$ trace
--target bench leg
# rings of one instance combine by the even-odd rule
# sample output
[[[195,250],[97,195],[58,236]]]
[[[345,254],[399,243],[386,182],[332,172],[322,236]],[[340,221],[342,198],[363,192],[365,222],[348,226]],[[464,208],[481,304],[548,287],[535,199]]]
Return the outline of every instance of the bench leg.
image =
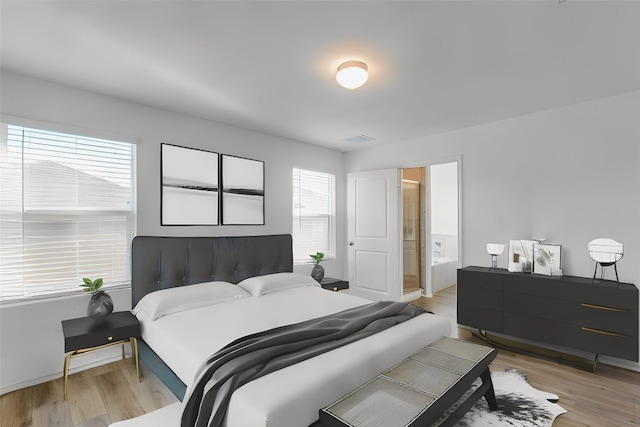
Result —
[[[490,373],[488,368],[481,374],[481,378],[484,384],[489,384],[488,388],[484,396],[489,406],[490,410],[494,411],[499,409],[495,396],[494,390]]]

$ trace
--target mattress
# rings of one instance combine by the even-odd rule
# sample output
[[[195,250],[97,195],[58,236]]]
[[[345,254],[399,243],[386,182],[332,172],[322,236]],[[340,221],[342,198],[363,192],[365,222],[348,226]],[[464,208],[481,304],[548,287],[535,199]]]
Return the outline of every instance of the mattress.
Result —
[[[450,320],[430,314],[423,314],[401,324],[374,335],[257,379],[238,389],[231,398],[225,423],[227,427],[271,426],[286,427],[308,426],[318,419],[318,411],[441,336],[450,336],[452,326]],[[318,287],[302,287],[267,294],[259,297],[253,296],[172,314],[152,322],[142,319],[142,337],[188,387],[191,383],[202,361],[230,342],[245,335],[334,313],[371,302],[368,300],[342,293],[330,292]],[[115,424],[114,427],[176,426],[179,415],[176,404],[173,409],[165,408],[166,414],[162,418],[151,415]],[[156,424],[160,419],[167,424]]]

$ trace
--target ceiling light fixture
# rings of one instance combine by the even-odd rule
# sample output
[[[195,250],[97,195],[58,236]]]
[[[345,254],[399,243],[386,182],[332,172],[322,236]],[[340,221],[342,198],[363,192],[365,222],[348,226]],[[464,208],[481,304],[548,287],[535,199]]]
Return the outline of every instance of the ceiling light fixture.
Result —
[[[368,80],[368,68],[365,63],[358,61],[348,61],[343,63],[338,67],[336,77],[337,82],[342,86],[348,89],[356,89],[363,85]]]

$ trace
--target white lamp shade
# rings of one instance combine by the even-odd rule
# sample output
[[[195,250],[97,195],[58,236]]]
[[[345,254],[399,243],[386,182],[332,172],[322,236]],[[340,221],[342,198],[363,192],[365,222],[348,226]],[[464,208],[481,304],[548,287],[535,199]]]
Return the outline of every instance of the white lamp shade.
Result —
[[[588,250],[590,255],[593,260],[599,263],[612,263],[616,262],[622,258],[624,249],[622,244],[614,240],[606,238],[599,238],[588,243]]]
[[[503,253],[505,246],[506,245],[502,244],[489,243],[486,245],[487,251],[490,255],[500,255]]]
[[[355,89],[363,85],[368,80],[368,68],[365,63],[358,61],[349,61],[339,65],[336,77],[337,82],[342,86],[348,89]]]

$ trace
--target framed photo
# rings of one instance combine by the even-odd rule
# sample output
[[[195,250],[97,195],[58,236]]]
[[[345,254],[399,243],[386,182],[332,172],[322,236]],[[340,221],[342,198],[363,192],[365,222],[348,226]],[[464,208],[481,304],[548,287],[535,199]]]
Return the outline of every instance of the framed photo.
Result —
[[[222,225],[264,225],[264,162],[222,154]]]
[[[533,253],[535,241],[531,240],[510,240],[509,244],[508,263],[508,271],[513,272],[522,272],[531,273],[532,271]]]
[[[557,244],[537,243],[534,244],[533,256],[534,254],[533,265],[533,273],[547,275],[562,275],[561,264],[561,256],[562,246]]]
[[[161,225],[218,225],[219,207],[219,153],[162,143],[161,148]]]

